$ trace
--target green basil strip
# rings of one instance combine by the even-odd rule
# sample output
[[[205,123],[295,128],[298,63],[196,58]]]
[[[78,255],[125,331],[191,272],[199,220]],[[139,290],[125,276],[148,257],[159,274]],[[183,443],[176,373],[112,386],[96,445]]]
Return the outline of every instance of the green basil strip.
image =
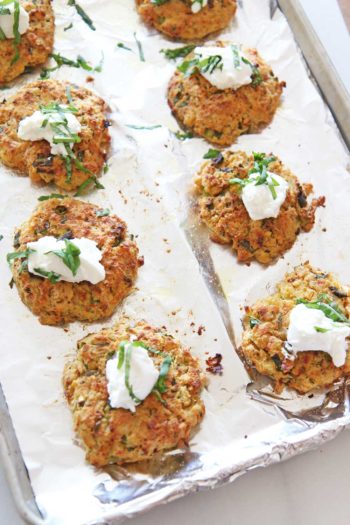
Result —
[[[133,391],[132,386],[130,383],[130,370],[131,364],[132,348],[132,344],[128,344],[130,345],[126,345],[125,352],[125,385],[128,391],[131,398],[136,404],[140,404],[142,401],[135,395]]]

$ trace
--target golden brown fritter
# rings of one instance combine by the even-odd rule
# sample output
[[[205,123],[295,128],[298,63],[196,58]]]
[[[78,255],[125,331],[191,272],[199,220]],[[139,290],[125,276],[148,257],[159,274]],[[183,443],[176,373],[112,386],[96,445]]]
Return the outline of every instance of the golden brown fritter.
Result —
[[[103,255],[101,262],[105,269],[106,275],[104,280],[94,285],[89,282],[71,283],[62,280],[54,284],[47,279],[32,274],[22,267],[22,260],[15,260],[12,266],[13,278],[22,300],[39,319],[42,324],[59,325],[79,320],[89,322],[107,318],[113,313],[119,303],[131,292],[137,276],[138,266],[142,263],[138,258],[137,245],[128,238],[126,224],[115,215],[99,216],[95,213],[101,208],[92,204],[70,198],[60,199],[52,198],[39,205],[31,217],[16,231],[14,246],[16,252],[25,251],[27,243],[35,241],[44,236],[53,236],[57,238],[77,238],[86,237],[96,242]]]
[[[21,35],[21,39],[19,49],[19,59],[12,64],[16,52],[13,39],[0,40],[0,84],[9,82],[24,72],[27,67],[34,67],[44,63],[52,51],[54,38],[54,15],[50,0],[20,0],[20,4],[29,14],[29,29],[25,34]]]
[[[0,158],[4,164],[29,176],[33,182],[55,183],[59,187],[68,191],[76,190],[83,183],[93,175],[99,175],[105,161],[110,141],[108,129],[109,123],[105,116],[106,104],[102,99],[87,89],[56,80],[44,80],[31,83],[22,88],[14,95],[0,104]],[[40,105],[47,105],[53,102],[68,104],[67,91],[69,85],[72,103],[77,110],[76,117],[80,122],[82,129],[79,135],[82,141],[73,145],[73,152],[88,172],[78,169],[72,161],[72,173],[69,180],[64,159],[57,155],[52,155],[50,145],[46,140],[32,141],[24,141],[19,138],[17,132],[20,121],[37,111]]]
[[[255,49],[244,49],[244,54],[257,69],[260,75],[256,81],[236,89],[227,89],[221,90],[212,84],[198,72],[186,77],[181,71],[177,70],[170,80],[168,91],[168,103],[175,117],[183,128],[201,137],[214,144],[225,146],[229,146],[242,134],[259,132],[264,127],[270,123],[279,104],[285,82],[280,82],[271,69],[269,65],[264,62]],[[225,43],[218,42],[214,45],[223,47]],[[190,60],[192,56],[188,56],[185,61]]]
[[[95,466],[102,466],[114,463],[121,464],[149,459],[156,454],[177,447],[187,445],[193,428],[202,420],[205,410],[200,394],[205,381],[196,358],[170,335],[159,329],[152,327],[144,321],[130,323],[127,319],[123,319],[111,328],[106,328],[95,334],[91,334],[77,343],[78,352],[74,361],[65,367],[63,380],[65,393],[73,415],[75,429],[85,445],[87,460]],[[131,336],[154,349],[170,355],[173,360],[166,378],[166,390],[160,399],[153,392],[137,407],[135,414],[128,410],[111,408],[109,403],[105,370],[107,360],[114,356],[120,342],[130,340]],[[163,358],[153,353],[148,353],[159,370]]]
[[[220,31],[228,26],[236,11],[236,0],[209,0],[208,4],[197,13],[193,13],[191,9],[192,4],[191,0],[165,0],[165,2],[159,5],[151,0],[136,0],[138,12],[145,22],[171,38],[179,40],[197,40],[202,39],[213,33]]]
[[[241,352],[248,365],[254,366],[259,372],[270,377],[274,380],[276,392],[280,392],[287,386],[303,394],[318,389],[331,386],[337,379],[350,375],[350,352],[347,353],[345,366],[335,367],[330,355],[321,351],[307,351],[298,353],[294,361],[286,359],[282,349],[286,339],[289,322],[289,314],[299,298],[309,301],[315,301],[320,294],[326,294],[331,301],[335,301],[343,313],[349,318],[350,312],[350,296],[349,289],[342,286],[333,275],[312,267],[308,262],[297,267],[278,284],[276,293],[264,299],[260,300],[251,307],[247,307],[244,321],[244,329]]]
[[[254,164],[254,157],[241,151],[236,152],[226,151],[217,160],[209,161],[204,163],[195,178],[197,205],[201,220],[206,224],[210,231],[210,236],[212,240],[221,244],[230,244],[235,251],[239,262],[249,263],[254,259],[263,264],[270,264],[292,247],[299,233],[303,231],[308,232],[312,229],[315,219],[315,214],[317,207],[323,205],[325,201],[324,197],[313,199],[310,206],[307,201],[307,197],[312,191],[312,184],[300,184],[297,179],[282,163],[277,157],[268,166],[268,170],[281,176],[288,182],[289,188],[286,198],[277,217],[261,220],[251,220],[242,200],[239,185],[229,183],[230,179],[235,178],[246,179]]]

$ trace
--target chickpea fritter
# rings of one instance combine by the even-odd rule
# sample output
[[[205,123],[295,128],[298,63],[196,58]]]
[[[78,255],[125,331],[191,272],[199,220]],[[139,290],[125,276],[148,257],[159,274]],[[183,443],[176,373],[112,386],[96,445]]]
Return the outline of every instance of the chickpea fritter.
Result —
[[[211,34],[222,30],[228,26],[234,15],[237,7],[236,0],[209,0],[208,4],[198,12],[194,14],[191,8],[192,4],[192,0],[166,0],[158,5],[150,0],[136,0],[138,12],[145,22],[167,36],[176,40],[199,40],[204,38]]]
[[[280,82],[271,69],[269,65],[264,62],[255,49],[244,49],[244,54],[255,67],[259,75],[259,81],[243,86],[235,90],[230,88],[221,90],[212,84],[197,71],[188,76],[177,70],[170,80],[168,91],[168,102],[173,114],[182,128],[204,139],[211,143],[222,146],[230,146],[241,134],[256,133],[270,123],[279,104],[285,82]],[[215,45],[221,47],[226,45],[218,41]],[[191,61],[191,55],[185,59]]]
[[[297,179],[282,163],[277,157],[269,165],[269,171],[278,174],[288,182],[289,188],[286,198],[277,217],[260,220],[252,220],[249,215],[243,203],[240,193],[240,186],[228,182],[233,178],[245,179],[254,165],[254,157],[241,151],[236,152],[226,151],[219,157],[220,163],[216,160],[208,161],[203,164],[195,178],[197,206],[201,220],[206,224],[210,231],[210,237],[214,242],[231,245],[236,253],[239,262],[249,263],[254,259],[263,264],[270,264],[291,248],[300,232],[309,232],[313,227],[315,220],[315,213],[318,206],[324,205],[325,197],[313,199],[311,205],[307,204],[307,197],[312,191],[312,184],[300,184]]]
[[[124,318],[112,328],[106,328],[97,333],[89,335],[77,343],[77,357],[65,367],[63,379],[65,394],[73,415],[75,429],[85,446],[87,461],[98,467],[114,463],[120,464],[146,460],[159,453],[178,447],[187,445],[192,431],[204,417],[205,409],[200,394],[205,382],[197,359],[177,341],[163,330],[152,327],[144,321],[133,323]],[[173,359],[166,380],[166,390],[160,397],[152,393],[137,407],[135,413],[121,408],[116,409],[110,406],[105,371],[106,361],[114,355],[122,341],[132,338],[141,341],[151,348],[169,355]],[[159,369],[162,359],[158,354],[150,353],[155,365]]]
[[[94,241],[102,252],[101,264],[105,267],[106,276],[104,280],[94,285],[87,281],[72,283],[61,280],[56,283],[42,277],[29,273],[20,259],[14,260],[12,266],[13,278],[23,302],[39,319],[42,324],[61,325],[75,321],[92,322],[110,317],[118,305],[132,290],[140,263],[136,244],[128,237],[126,224],[115,215],[98,216],[96,212],[102,209],[97,206],[71,198],[60,199],[52,198],[40,204],[30,218],[16,231],[14,246],[16,252],[25,251],[28,242],[36,241],[44,236],[71,239],[85,237]]]
[[[25,86],[15,94],[0,104],[0,158],[5,165],[29,176],[33,182],[53,183],[60,188],[69,191],[73,191],[90,178],[99,175],[104,164],[109,147],[110,139],[108,129],[109,123],[105,116],[106,106],[105,102],[89,90],[68,83],[55,80],[43,80],[31,83]],[[77,110],[76,116],[82,128],[79,134],[81,141],[71,148],[84,169],[79,169],[72,160],[72,172],[69,179],[65,162],[59,155],[52,155],[50,145],[46,140],[30,141],[21,140],[18,136],[18,127],[21,120],[33,114],[41,105],[45,106],[53,102],[67,105],[71,103]]]
[[[0,40],[0,84],[6,83],[11,81],[23,73],[27,67],[31,68],[45,63],[53,48],[54,34],[54,15],[50,0],[20,0],[20,4],[29,14],[29,30],[21,36],[19,47],[19,58],[14,61],[16,53],[16,49],[14,45],[14,39],[10,39]]]
[[[344,366],[335,368],[330,354],[320,351],[309,351],[299,352],[294,360],[287,359],[283,350],[286,339],[290,312],[295,305],[297,299],[304,299],[308,301],[314,301],[322,294],[326,294],[331,300],[335,302],[344,315],[349,318],[350,312],[350,296],[349,289],[342,286],[331,273],[326,273],[318,269],[313,268],[308,262],[297,267],[278,284],[276,293],[264,299],[258,301],[252,306],[246,308],[246,314],[243,321],[244,329],[242,343],[240,351],[248,365],[255,367],[258,371],[274,380],[275,391],[279,393],[286,387],[293,389],[302,394],[315,390],[330,387],[336,380],[350,375],[350,352],[348,352]]]

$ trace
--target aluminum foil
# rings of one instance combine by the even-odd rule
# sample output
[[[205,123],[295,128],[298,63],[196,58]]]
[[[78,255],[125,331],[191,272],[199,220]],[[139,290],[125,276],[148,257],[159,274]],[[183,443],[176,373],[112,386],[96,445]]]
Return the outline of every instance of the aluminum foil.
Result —
[[[257,264],[239,265],[228,248],[212,244],[193,211],[192,179],[209,145],[199,138],[180,142],[174,134],[178,127],[166,103],[166,87],[177,64],[167,61],[159,50],[177,46],[143,25],[136,14],[133,0],[80,0],[95,24],[96,32],[91,31],[62,0],[56,0],[56,51],[74,59],[79,54],[94,65],[104,58],[103,72],[91,75],[81,70],[63,67],[51,76],[88,86],[107,100],[110,109],[112,144],[109,172],[102,177],[105,190],[92,192],[86,199],[114,211],[125,220],[135,237],[146,264],[140,269],[137,288],[108,323],[88,325],[73,324],[66,330],[41,325],[21,302],[16,291],[7,285],[11,277],[4,255],[12,249],[13,228],[26,219],[36,205],[37,197],[54,189],[30,185],[29,180],[0,167],[0,174],[1,267],[0,302],[2,311],[0,360],[0,378],[21,450],[39,508],[48,524],[83,525],[99,523],[114,523],[190,492],[231,481],[249,469],[283,460],[332,438],[350,422],[347,384],[336,385],[330,394],[310,397],[286,393],[277,397],[266,379],[248,374],[236,351],[240,343],[242,307],[271,292],[288,269],[305,260],[337,274],[343,282],[350,282],[346,253],[350,240],[346,209],[350,188],[347,153],[328,109],[310,78],[286,21],[274,2],[266,0],[240,0],[237,16],[220,38],[258,48],[280,78],[288,81],[283,100],[271,125],[260,134],[241,137],[232,149],[275,152],[303,181],[313,182],[316,195],[327,195],[327,208],[318,211],[316,224],[311,233],[301,236],[294,247],[275,265],[265,269]],[[164,325],[199,357],[205,369],[205,358],[218,352],[223,355],[223,376],[211,376],[208,387],[203,394],[207,414],[189,449],[174,451],[152,461],[126,468],[112,467],[107,470],[95,470],[84,461],[84,451],[74,436],[70,412],[63,397],[61,379],[64,363],[74,355],[76,341],[88,333],[114,323],[122,313],[134,318],[145,318],[156,325]],[[37,71],[3,92],[4,98],[19,86],[38,77]],[[64,31],[71,21],[74,27]],[[118,47],[119,42],[131,50]]]

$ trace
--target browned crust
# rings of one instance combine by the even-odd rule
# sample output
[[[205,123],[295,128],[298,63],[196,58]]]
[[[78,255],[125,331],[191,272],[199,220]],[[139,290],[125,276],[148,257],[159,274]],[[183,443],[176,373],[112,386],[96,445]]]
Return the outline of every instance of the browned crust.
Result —
[[[319,294],[326,293],[339,307],[348,318],[350,313],[350,298],[349,289],[342,286],[331,273],[325,273],[318,269],[313,268],[308,262],[297,267],[278,284],[276,293],[266,298],[256,302],[253,306],[246,308],[246,315],[243,321],[244,329],[241,351],[248,364],[255,367],[259,372],[273,379],[276,392],[280,392],[287,386],[302,394],[329,387],[337,380],[350,375],[350,352],[347,353],[345,366],[335,367],[331,358],[327,353],[318,351],[298,353],[294,361],[287,360],[282,353],[282,348],[285,341],[289,322],[289,313],[296,303],[296,299],[301,298],[310,301],[316,300]],[[251,328],[250,323],[251,317],[258,319],[260,323]]]
[[[67,92],[67,86],[69,86],[73,104],[78,111],[75,115],[82,126],[82,130],[80,134],[81,142],[74,145],[73,150],[86,169],[95,175],[99,175],[104,164],[108,150],[110,141],[106,116],[106,105],[104,101],[89,90],[68,83],[55,80],[43,80],[31,83],[22,88],[14,95],[0,104],[0,158],[4,164],[29,176],[33,182],[55,183],[59,187],[68,191],[75,190],[92,175],[84,172],[72,165],[72,174],[71,181],[68,181],[65,163],[58,155],[52,156],[50,150],[50,145],[46,140],[34,141],[24,141],[19,138],[17,133],[19,122],[26,117],[32,115],[40,106],[55,102],[68,105]]]
[[[0,84],[10,82],[24,72],[26,67],[34,67],[45,63],[49,55],[52,51],[54,39],[54,15],[50,0],[20,0],[21,6],[30,14],[30,25],[28,31],[22,35],[19,49],[20,55],[18,60],[13,64],[11,64],[15,54],[13,39],[0,41]]]
[[[171,336],[143,321],[131,324],[127,319],[123,319],[112,328],[106,328],[95,334],[91,334],[78,342],[76,358],[65,367],[63,381],[66,397],[73,414],[74,426],[85,447],[87,460],[95,466],[102,466],[112,463],[129,463],[148,459],[157,454],[170,449],[187,445],[192,431],[203,418],[205,411],[200,395],[204,380],[198,361]],[[166,381],[167,391],[162,394],[163,403],[152,393],[137,407],[135,413],[122,409],[114,409],[109,406],[105,370],[106,361],[117,351],[119,343],[129,339],[134,336],[156,350],[169,354],[173,359]],[[149,354],[159,369],[162,359],[159,355]]]
[[[51,199],[40,204],[32,215],[17,231],[15,237],[15,251],[24,251],[28,242],[36,241],[43,236],[59,237],[67,234],[74,238],[86,237],[95,241],[103,254],[101,262],[105,268],[106,276],[104,280],[94,285],[86,281],[75,283],[60,281],[54,284],[47,279],[31,274],[26,270],[20,272],[21,260],[15,260],[12,267],[14,281],[22,300],[39,319],[42,324],[59,325],[79,320],[90,322],[107,318],[112,314],[119,303],[131,292],[136,279],[139,263],[137,245],[128,238],[126,224],[115,215],[99,217],[95,214],[99,207],[76,199],[68,198],[64,199]]]
[[[268,64],[264,62],[255,49],[245,49],[244,52],[249,59],[258,68],[263,81],[258,85],[249,84],[241,87],[236,90],[230,89],[220,90],[198,73],[187,77],[177,69],[170,81],[168,89],[168,103],[175,117],[183,128],[201,137],[214,144],[222,146],[229,146],[242,134],[259,132],[270,123],[279,104],[285,82],[280,82]],[[214,45],[224,46],[223,42],[218,42]]]
[[[285,200],[281,207],[278,217],[256,221],[251,219],[242,201],[239,186],[228,182],[232,178],[247,178],[254,163],[253,155],[248,155],[242,151],[235,152],[227,151],[223,153],[223,161],[218,164],[212,161],[204,162],[195,178],[195,186],[197,195],[197,205],[200,217],[210,230],[210,236],[212,240],[221,244],[230,244],[236,253],[239,262],[248,263],[254,259],[263,264],[270,264],[291,248],[300,232],[309,232],[314,225],[316,208],[325,204],[325,198],[321,197],[312,200],[310,205],[307,201],[307,197],[312,191],[312,184],[300,184],[298,179],[286,168],[278,158],[269,165],[269,170],[283,177],[289,183],[289,189]]]
[[[173,39],[186,41],[191,40],[199,40],[204,38],[211,34],[222,30],[228,26],[237,9],[236,0],[209,0],[208,5],[195,14],[191,11],[191,2],[182,0],[169,0],[162,5],[157,6],[149,0],[136,0],[137,8],[138,12],[145,22],[147,24],[154,27],[161,32]]]

